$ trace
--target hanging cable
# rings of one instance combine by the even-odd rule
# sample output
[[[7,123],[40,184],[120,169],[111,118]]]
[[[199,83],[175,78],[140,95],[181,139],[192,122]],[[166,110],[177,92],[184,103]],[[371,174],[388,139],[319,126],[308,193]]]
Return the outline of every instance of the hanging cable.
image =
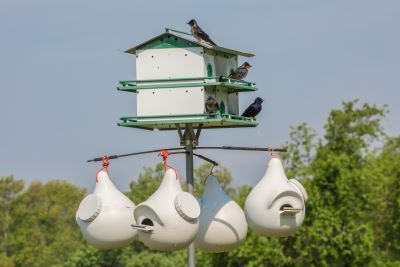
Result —
[[[210,172],[206,177],[203,182],[205,184],[209,176],[213,176],[214,173],[213,172],[214,168],[218,165],[214,164],[212,164],[212,166],[210,170]],[[219,181],[218,177],[216,177],[218,180]]]

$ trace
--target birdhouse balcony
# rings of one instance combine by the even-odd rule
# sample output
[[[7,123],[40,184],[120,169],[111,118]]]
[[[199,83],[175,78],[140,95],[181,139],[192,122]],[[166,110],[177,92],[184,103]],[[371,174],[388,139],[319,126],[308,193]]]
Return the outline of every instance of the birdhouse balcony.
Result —
[[[253,127],[258,124],[252,119],[239,116],[238,97],[238,92],[251,92],[257,90],[255,83],[236,80],[220,76],[213,76],[209,77],[180,78],[164,79],[142,80],[119,81],[118,91],[132,92],[137,94],[137,117],[122,117],[119,126],[138,127],[152,129],[156,128],[164,130],[169,129],[175,129],[177,124],[191,123],[202,124],[203,128],[232,127]],[[205,102],[208,96],[212,96],[219,104],[219,110],[216,112],[207,113],[205,109]]]

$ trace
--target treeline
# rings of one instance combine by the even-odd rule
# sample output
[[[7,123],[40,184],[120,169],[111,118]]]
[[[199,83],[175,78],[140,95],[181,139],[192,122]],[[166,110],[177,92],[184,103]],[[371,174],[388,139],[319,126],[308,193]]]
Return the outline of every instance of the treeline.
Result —
[[[227,253],[209,254],[196,251],[197,266],[400,266],[400,137],[388,137],[380,125],[387,111],[382,108],[352,101],[343,103],[342,109],[332,110],[324,127],[324,134],[320,139],[305,123],[293,128],[288,143],[289,153],[283,155],[288,178],[301,179],[310,197],[306,207],[306,220],[298,232],[288,238],[268,238],[257,236],[250,229],[245,244]],[[134,241],[129,247],[107,251],[100,251],[89,246],[83,239],[75,222],[75,213],[82,198],[86,194],[85,190],[67,182],[54,180],[47,183],[35,182],[26,187],[22,180],[9,176],[0,178],[0,266],[133,266],[186,266],[186,250],[169,253],[151,251],[138,241]],[[130,191],[126,193],[137,205],[155,191],[163,175],[163,165],[159,164],[153,168],[145,167],[139,177],[130,184]],[[228,192],[242,207],[251,186],[234,187],[230,185],[232,177],[228,169],[220,168],[215,172]],[[204,164],[196,168],[195,174],[197,194],[201,195],[203,186],[202,181],[209,171],[210,165]]]

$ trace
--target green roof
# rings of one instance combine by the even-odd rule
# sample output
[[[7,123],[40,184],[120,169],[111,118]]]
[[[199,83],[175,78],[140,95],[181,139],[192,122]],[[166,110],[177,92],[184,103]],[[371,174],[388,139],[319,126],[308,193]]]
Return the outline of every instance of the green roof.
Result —
[[[218,46],[209,46],[198,42],[193,38],[191,34],[167,28],[166,27],[166,32],[152,38],[125,51],[126,53],[135,54],[137,50],[148,49],[160,48],[193,47],[203,47],[207,50],[218,52],[235,56],[238,55],[246,57],[253,57],[254,54],[230,49]]]

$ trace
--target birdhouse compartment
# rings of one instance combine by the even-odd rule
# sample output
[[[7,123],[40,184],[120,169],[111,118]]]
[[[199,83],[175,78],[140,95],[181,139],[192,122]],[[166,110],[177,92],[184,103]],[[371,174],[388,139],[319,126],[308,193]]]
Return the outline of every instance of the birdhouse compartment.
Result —
[[[176,48],[154,49],[138,50],[136,58],[136,75],[138,79],[148,81],[141,84],[146,85],[163,85],[174,84],[174,82],[166,81],[158,81],[161,79],[184,79],[196,77],[211,77],[210,82],[214,82],[217,80],[216,76],[228,76],[231,70],[237,67],[237,57],[226,55],[219,53],[205,51],[203,47],[186,47],[184,48]],[[197,114],[196,115],[205,113],[205,107],[204,103],[208,96],[214,97],[217,101],[219,105],[221,114],[229,114],[238,115],[238,97],[228,97],[228,89],[222,86],[207,86],[207,82],[203,82],[204,86],[194,87],[160,88],[138,90],[137,101],[137,115],[140,117],[166,116],[161,120],[169,120],[168,116]],[[179,85],[196,82],[194,81],[181,80]],[[159,120],[161,118],[142,118],[143,121]],[[195,118],[190,116],[185,119]]]
[[[156,49],[138,50],[136,57],[136,78],[139,80],[157,80],[161,79],[184,78],[203,77],[207,76],[207,72],[206,67],[209,62],[213,63],[212,61],[206,62],[205,60],[203,48],[199,47],[188,47],[186,48],[174,48]],[[151,83],[144,83],[146,84],[152,84]]]
[[[238,67],[237,57],[236,56],[232,56],[224,55],[225,54],[214,53],[214,58],[216,70],[215,71],[216,76],[220,76],[227,77],[233,71]]]
[[[137,93],[137,112],[136,117],[127,117],[121,118],[120,126],[136,127],[152,129],[175,129],[179,123],[195,123],[194,128],[201,124],[205,128],[228,127],[253,127],[258,124],[250,119],[239,116],[239,92],[256,91],[255,84],[250,82],[233,80],[228,78],[229,74],[238,67],[238,55],[250,57],[254,55],[221,47],[210,47],[197,42],[187,34],[177,31],[167,29],[165,33],[155,37],[126,51],[136,55],[136,80],[120,82],[118,90]],[[217,111],[206,109],[206,101],[210,95],[216,100],[219,107]]]

